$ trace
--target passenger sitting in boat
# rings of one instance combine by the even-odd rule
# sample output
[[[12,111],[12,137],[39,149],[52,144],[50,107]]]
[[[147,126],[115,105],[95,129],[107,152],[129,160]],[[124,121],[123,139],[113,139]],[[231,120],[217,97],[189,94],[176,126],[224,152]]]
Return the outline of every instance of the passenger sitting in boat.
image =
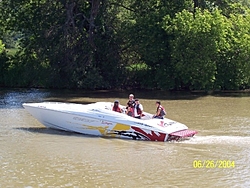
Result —
[[[135,99],[134,113],[134,117],[140,119],[141,119],[143,111],[143,107],[141,103],[140,105],[139,99]]]
[[[133,104],[129,104],[127,108],[126,114],[129,116],[133,117],[134,113],[134,109],[132,105]]]
[[[119,107],[119,102],[117,99],[114,103],[114,105],[112,109],[113,111],[121,113],[124,111]]]
[[[164,117],[166,114],[166,112],[163,106],[162,106],[160,101],[156,101],[156,107],[157,105],[156,113],[153,117],[153,118],[164,119]]]

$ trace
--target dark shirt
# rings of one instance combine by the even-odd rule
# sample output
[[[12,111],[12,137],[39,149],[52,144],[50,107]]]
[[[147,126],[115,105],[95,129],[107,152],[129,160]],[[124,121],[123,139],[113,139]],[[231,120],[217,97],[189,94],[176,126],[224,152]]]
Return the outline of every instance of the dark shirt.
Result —
[[[127,107],[130,106],[130,107],[134,107],[135,103],[135,100],[130,101],[130,99],[127,103]]]

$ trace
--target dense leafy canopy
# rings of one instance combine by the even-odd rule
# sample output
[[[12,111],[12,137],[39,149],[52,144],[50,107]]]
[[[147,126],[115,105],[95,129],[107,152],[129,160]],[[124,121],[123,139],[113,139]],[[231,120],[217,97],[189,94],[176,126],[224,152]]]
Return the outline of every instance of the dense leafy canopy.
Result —
[[[125,0],[121,1],[113,0],[61,0],[57,1],[45,0],[8,0],[10,1],[0,1],[0,54],[0,86],[31,87],[70,88],[99,89],[126,88],[130,87],[156,89],[192,90],[199,89],[205,90],[222,89],[245,89],[250,87],[250,14],[248,1],[225,0],[221,1],[211,0],[146,0]]]

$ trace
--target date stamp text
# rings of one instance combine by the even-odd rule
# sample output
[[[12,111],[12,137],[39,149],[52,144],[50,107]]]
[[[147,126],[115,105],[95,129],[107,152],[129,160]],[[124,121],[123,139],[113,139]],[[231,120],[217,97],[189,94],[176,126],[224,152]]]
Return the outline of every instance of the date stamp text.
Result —
[[[235,161],[229,160],[194,160],[193,163],[193,168],[235,168]]]

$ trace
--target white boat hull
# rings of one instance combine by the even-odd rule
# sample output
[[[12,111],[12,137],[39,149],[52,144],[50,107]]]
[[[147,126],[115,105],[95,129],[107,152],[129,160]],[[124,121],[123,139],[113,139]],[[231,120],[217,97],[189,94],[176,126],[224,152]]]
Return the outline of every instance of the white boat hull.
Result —
[[[182,138],[191,137],[197,133],[196,131],[190,131],[186,125],[166,118],[164,119],[152,119],[152,115],[148,113],[143,113],[146,115],[141,119],[137,119],[124,114],[111,111],[113,103],[107,102],[100,102],[86,105],[69,103],[44,102],[42,103],[24,103],[23,106],[28,112],[46,127],[56,129],[90,135],[99,136],[121,138],[126,138],[138,140],[164,141],[175,140]]]

